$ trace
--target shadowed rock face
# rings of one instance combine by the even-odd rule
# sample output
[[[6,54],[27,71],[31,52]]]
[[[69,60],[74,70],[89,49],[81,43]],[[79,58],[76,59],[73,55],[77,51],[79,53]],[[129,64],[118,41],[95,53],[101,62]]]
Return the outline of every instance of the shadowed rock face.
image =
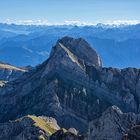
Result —
[[[123,136],[122,140],[139,140],[140,138],[140,125],[136,125],[134,126]]]
[[[112,68],[105,68],[101,67],[101,61],[98,55],[95,51],[91,49],[88,43],[82,39],[76,39],[65,37],[58,41],[53,48],[49,59],[40,65],[36,67],[36,69],[24,74],[19,79],[12,82],[7,83],[3,88],[0,88],[0,122],[11,120],[24,115],[31,114],[43,115],[55,117],[58,121],[58,122],[62,127],[67,128],[73,127],[79,130],[80,132],[87,131],[88,127],[88,122],[99,117],[109,106],[116,105],[125,112],[129,111],[136,112],[140,111],[139,107],[140,103],[139,97],[140,93],[140,70],[132,68],[124,69],[121,70]]]
[[[135,138],[135,135],[138,138],[140,133],[138,132],[140,132],[138,127],[136,128],[137,127],[130,128],[133,126],[139,123],[140,121],[140,115],[136,115],[133,113],[123,113],[118,107],[114,106],[113,106],[109,108],[104,112],[103,113],[101,117],[97,119],[92,121],[89,126],[89,140],[121,140],[124,134],[129,130],[129,132],[127,136],[128,139],[125,139],[125,136],[123,140],[129,140],[130,137],[132,140],[138,140],[138,139],[132,139],[132,135]]]
[[[51,136],[50,139],[51,140],[84,140],[84,136],[76,135],[70,132],[65,132],[62,130],[60,130],[58,131]]]

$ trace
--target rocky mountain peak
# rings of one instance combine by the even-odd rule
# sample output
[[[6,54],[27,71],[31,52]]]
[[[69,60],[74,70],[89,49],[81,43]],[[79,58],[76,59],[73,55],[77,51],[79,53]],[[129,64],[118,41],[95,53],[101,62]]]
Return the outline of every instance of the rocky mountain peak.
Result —
[[[101,60],[99,56],[90,46],[86,41],[81,38],[79,39],[74,39],[69,37],[65,37],[60,40],[59,39],[53,48],[49,59],[42,64],[24,74],[18,79],[14,81],[6,83],[0,90],[0,122],[5,122],[9,120],[12,120],[20,116],[31,114],[47,116],[51,116],[58,120],[58,124],[62,127],[67,129],[72,127],[77,129],[80,133],[87,132],[89,122],[92,121],[89,126],[89,138],[96,140],[109,139],[117,140],[123,136],[133,124],[135,125],[140,120],[138,116],[131,113],[122,113],[125,112],[132,112],[139,113],[140,99],[140,70],[133,68],[122,69],[108,68],[101,67]],[[55,134],[53,138],[56,138],[62,132],[62,138],[63,136],[63,132],[61,131]],[[70,128],[68,135],[74,130]],[[113,131],[112,135],[109,131]]]
[[[86,64],[96,66],[102,66],[102,62],[100,57],[94,49],[92,49],[90,45],[82,38],[78,38],[76,39],[69,37],[65,36],[67,37],[63,37],[62,39],[58,40],[56,44],[52,50],[51,56],[58,48],[59,48],[63,46],[63,49],[68,52],[69,52],[74,55],[73,56],[77,57],[78,61],[83,62]],[[67,49],[64,49],[65,48]]]

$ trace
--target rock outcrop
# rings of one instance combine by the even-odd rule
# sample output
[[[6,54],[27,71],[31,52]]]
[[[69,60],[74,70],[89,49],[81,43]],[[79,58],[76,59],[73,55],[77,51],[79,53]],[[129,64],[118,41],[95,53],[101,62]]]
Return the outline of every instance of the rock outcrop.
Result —
[[[56,46],[52,49],[55,49],[51,52],[53,53],[55,50],[56,49],[57,49],[59,45],[61,47],[66,51],[71,53],[68,53],[68,54],[72,53],[70,54],[74,54],[72,55],[75,56],[79,62],[84,63],[84,62],[89,65],[98,66],[96,67],[101,66],[102,66],[102,62],[100,57],[95,50],[93,50],[89,44],[82,38],[74,39],[75,38],[65,37],[57,41]]]
[[[27,70],[13,66],[8,64],[2,63],[0,63],[0,81],[12,81],[16,79],[22,75],[23,73],[27,71]]]
[[[101,117],[92,121],[89,126],[89,134],[88,139],[91,140],[121,140],[124,135],[128,130],[129,132],[128,137],[130,137],[129,135],[133,133],[134,135],[132,136],[136,137],[135,136],[139,137],[138,134],[139,136],[138,132],[135,132],[135,127],[132,128],[134,130],[131,130],[132,125],[133,126],[139,123],[140,123],[140,115],[136,115],[133,113],[123,113],[118,107],[114,106],[113,106],[109,108],[104,112],[103,113]]]
[[[73,128],[68,129],[70,130],[63,129],[65,128],[61,129],[58,125],[57,122],[54,118],[50,117],[41,116],[37,117],[33,115],[28,115],[14,121],[10,121],[6,123],[1,123],[0,126],[0,139],[9,140],[84,140],[85,137],[81,135],[78,135],[77,130]]]
[[[23,117],[14,121],[11,121],[7,123],[1,123],[0,126],[0,139],[7,140],[48,140],[49,137],[54,133],[60,129],[55,119],[47,117],[38,117],[29,115],[24,117]]]
[[[62,128],[61,130],[59,130],[50,136],[50,140],[84,140],[85,138],[85,137],[81,135],[77,135],[73,133],[68,131],[64,131]]]
[[[87,42],[82,39],[74,39],[69,37],[65,37],[60,39],[53,48],[49,59],[31,71],[23,74],[20,78],[14,81],[7,83],[4,87],[0,88],[0,122],[5,122],[12,119],[25,115],[30,114],[42,115],[51,116],[57,119],[59,124],[63,127],[66,128],[74,127],[81,132],[86,132],[88,128],[88,122],[99,117],[109,106],[115,105],[119,107],[122,111],[127,112],[131,111],[136,113],[140,112],[140,89],[140,69],[130,68],[125,69],[103,68],[101,60],[98,54],[92,49]]]

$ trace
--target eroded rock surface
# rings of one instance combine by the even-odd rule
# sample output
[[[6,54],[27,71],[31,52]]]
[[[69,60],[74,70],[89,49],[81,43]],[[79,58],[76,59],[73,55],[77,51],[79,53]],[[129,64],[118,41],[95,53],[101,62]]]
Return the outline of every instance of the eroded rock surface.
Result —
[[[135,128],[131,129],[131,127],[139,123],[140,123],[140,115],[137,115],[133,113],[123,113],[118,107],[114,106],[113,106],[109,108],[104,112],[103,112],[102,116],[98,119],[92,121],[89,126],[89,135],[88,139],[91,140],[121,140],[124,135],[127,131],[129,131],[131,135],[131,131],[135,136],[140,137],[139,136],[138,132],[135,132],[134,134]],[[138,131],[140,130],[136,130]]]

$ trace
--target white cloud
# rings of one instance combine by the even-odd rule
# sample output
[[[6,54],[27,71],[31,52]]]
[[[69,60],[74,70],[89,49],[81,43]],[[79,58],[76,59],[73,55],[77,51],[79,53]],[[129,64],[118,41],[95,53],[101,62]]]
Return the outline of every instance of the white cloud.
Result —
[[[78,20],[67,20],[63,22],[52,22],[52,23],[47,20],[43,19],[45,20],[33,20],[29,19],[21,20],[15,20],[7,19],[4,21],[0,21],[1,23],[5,23],[12,24],[12,23],[20,25],[76,25],[80,26],[91,25],[96,25],[98,23],[106,24],[111,25],[123,25],[121,24],[127,25],[131,25],[140,23],[140,20],[112,20],[111,22],[111,20],[103,22],[104,23],[100,22],[93,22],[95,23],[90,22],[86,22]]]
[[[95,23],[91,22],[87,22],[76,20],[67,20],[63,23],[60,24],[64,25],[62,24],[69,25],[77,25],[81,26],[90,25],[97,25],[99,23],[107,25],[123,25],[121,24],[126,25],[134,25],[140,23],[140,20],[111,20],[113,21],[109,20],[111,21],[99,22],[93,22]]]
[[[85,21],[73,20],[66,20],[64,23],[64,24],[69,25],[77,25],[81,26],[88,25],[96,25],[96,23],[84,22]]]
[[[113,25],[122,25],[120,24],[129,25],[134,25],[140,23],[140,21],[138,20],[116,20],[112,21],[108,21],[104,23],[106,24]]]
[[[20,25],[49,25],[48,20],[33,20],[29,19],[21,20],[17,20],[7,19],[4,21],[1,22],[4,23],[12,24],[12,23]]]

